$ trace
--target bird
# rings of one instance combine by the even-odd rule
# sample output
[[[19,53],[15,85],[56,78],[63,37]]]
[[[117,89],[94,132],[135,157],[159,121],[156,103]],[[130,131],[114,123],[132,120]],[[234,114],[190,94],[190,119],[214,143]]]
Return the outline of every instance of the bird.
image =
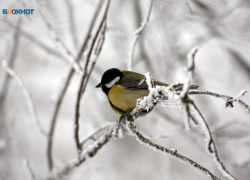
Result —
[[[145,76],[139,73],[115,68],[111,68],[111,69],[106,70],[102,76],[101,81],[96,87],[97,88],[102,88],[103,92],[107,95],[108,100],[111,107],[115,112],[122,116],[129,112],[136,107],[137,99],[143,98],[143,97],[148,95],[149,94],[148,85],[147,85]],[[168,86],[168,84],[159,81],[153,80],[154,85],[163,86]],[[199,87],[195,85],[190,85],[190,89],[196,89]],[[183,84],[179,84],[181,85],[175,90],[181,90],[183,86]]]

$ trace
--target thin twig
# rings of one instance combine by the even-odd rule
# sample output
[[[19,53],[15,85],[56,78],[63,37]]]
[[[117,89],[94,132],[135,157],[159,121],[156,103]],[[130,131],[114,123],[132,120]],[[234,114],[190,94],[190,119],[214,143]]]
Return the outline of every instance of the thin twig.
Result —
[[[49,170],[51,171],[53,168],[53,157],[52,153],[53,137],[57,119],[58,118],[58,114],[64,97],[74,73],[75,72],[73,67],[70,67],[70,69],[68,73],[67,72],[67,77],[63,86],[60,92],[59,93],[58,97],[55,102],[54,108],[51,119],[51,123],[49,133],[48,143],[47,150],[47,154]],[[81,47],[77,55],[77,61],[79,61],[81,59],[82,55],[86,48],[89,40],[90,39],[90,35],[94,26],[103,3],[103,0],[100,0],[95,10],[93,17],[89,26],[88,30]]]
[[[199,109],[194,102],[191,102],[191,103],[194,108],[198,113],[201,118],[202,121],[200,121],[201,126],[206,136],[207,147],[208,153],[212,156],[214,161],[216,164],[218,168],[224,176],[231,180],[237,180],[237,178],[232,175],[226,168],[224,164],[220,159],[216,146],[211,133],[209,126],[206,121],[204,117]]]
[[[24,164],[27,168],[30,174],[32,180],[36,180],[36,177],[31,167],[30,166],[29,162],[26,158],[24,161]]]
[[[87,75],[87,72],[90,59],[91,55],[98,37],[101,31],[103,26],[105,26],[105,23],[111,0],[108,0],[106,5],[104,14],[97,30],[94,36],[91,44],[87,54],[86,59],[84,70],[84,71],[82,74],[82,75],[78,90],[76,103],[75,108],[75,119],[74,134],[75,142],[79,156],[82,150],[82,147],[80,143],[79,136],[79,126],[80,108],[80,101],[81,99],[84,86]]]
[[[70,30],[73,41],[75,48],[79,47],[78,46],[78,39],[76,35],[77,35],[76,30],[75,23],[74,12],[71,2],[72,4],[72,1],[66,0],[65,1],[65,2],[68,7],[69,18]]]
[[[92,73],[99,56],[102,50],[103,44],[105,40],[106,25],[107,24],[105,20],[105,22],[103,26],[102,30],[100,34],[100,36],[97,43],[96,42],[96,47],[94,53],[92,63],[91,62],[89,73],[88,71],[86,82],[85,81],[84,86],[82,90],[81,95],[84,93],[88,84],[89,79]]]
[[[191,14],[194,14],[193,10],[192,10],[190,5],[188,1],[189,0],[185,0],[185,2]]]
[[[16,79],[22,88],[23,90],[24,96],[25,94],[27,104],[31,114],[39,129],[42,134],[47,137],[48,136],[47,133],[42,127],[39,121],[37,114],[36,109],[33,102],[32,97],[23,81],[18,74],[8,67],[7,64],[6,60],[5,59],[2,63],[2,65],[8,73],[11,76]]]
[[[136,119],[140,111],[150,110],[162,100],[166,100],[167,99],[177,101],[179,100],[182,93],[179,93],[174,90],[174,85],[167,87],[162,86],[157,86],[153,89],[151,83],[152,83],[151,78],[148,74],[148,73],[144,76],[146,76],[146,81],[148,85],[149,89],[149,95],[138,101],[137,104],[136,108],[131,111],[127,116],[127,120],[132,120]],[[222,173],[222,174],[230,179],[237,179],[228,171],[227,171],[225,167],[221,161],[217,152],[216,147],[211,134],[209,127],[201,113],[195,105],[193,101],[194,100],[189,99],[187,95],[185,95],[184,94],[184,99],[185,97],[186,96],[187,100],[186,99],[185,105],[188,103],[192,105],[199,114],[201,117],[203,121],[201,121],[201,126],[208,140],[207,143],[207,148],[206,148],[210,154],[212,154],[215,160],[216,164],[218,168]],[[190,109],[186,109],[187,113],[190,113],[190,118],[194,119],[190,112]],[[245,93],[241,93],[235,98],[233,99],[238,100],[240,99],[238,97]],[[188,80],[189,82],[192,80]],[[194,66],[189,66],[192,67]]]
[[[70,161],[63,167],[49,175],[48,180],[59,178],[60,178],[66,175],[72,171],[72,170],[80,165],[84,162],[90,157],[91,157],[95,156],[98,151],[107,143],[108,143],[111,138],[113,137],[112,132],[113,132],[113,128],[111,129],[106,131],[103,136],[100,137],[94,144],[89,146],[80,154],[78,158],[73,159]]]
[[[19,35],[18,31],[20,28],[22,21],[22,20],[20,17],[19,19],[16,26],[17,27],[14,33],[13,40],[13,45],[11,49],[9,58],[8,59],[8,66],[12,69],[13,69],[16,59],[18,53],[18,49],[20,40],[20,33]],[[10,80],[11,76],[6,72],[4,72],[1,86],[0,87],[0,116],[2,116],[3,115],[5,99],[7,96]]]
[[[60,57],[64,57],[57,51],[55,51],[48,47],[48,45],[46,44],[38,38],[35,36],[34,36],[26,31],[27,30],[21,29],[17,26],[12,24],[8,21],[5,19],[2,20],[7,23],[11,27],[17,30],[22,36],[23,37],[27,38],[27,39],[36,44],[47,52],[55,56],[60,58],[61,59],[65,59]],[[66,62],[66,61],[67,60],[63,61]]]
[[[226,95],[213,92],[207,91],[194,90],[190,90],[188,94],[191,95],[202,95],[211,96],[222,99],[226,101],[226,105],[230,100],[234,99],[234,97]],[[250,112],[250,106],[241,100],[239,99],[234,100],[239,103],[247,112]]]
[[[226,168],[220,159],[220,158],[217,151],[216,146],[214,141],[209,127],[205,119],[193,100],[189,99],[188,95],[189,93],[189,88],[192,83],[192,80],[194,76],[195,66],[195,57],[198,50],[198,47],[196,47],[192,49],[188,55],[188,66],[187,71],[188,69],[188,74],[185,82],[183,88],[183,90],[179,96],[181,98],[183,105],[184,103],[186,108],[185,111],[185,115],[186,113],[185,120],[185,125],[186,129],[190,130],[190,124],[189,120],[190,118],[195,121],[196,121],[194,117],[194,116],[191,115],[189,104],[191,104],[198,113],[202,120],[203,121],[200,121],[201,126],[207,138],[206,150],[207,149],[209,154],[211,154],[214,160],[216,165],[223,175],[231,180],[236,180],[236,179]],[[234,100],[235,101],[239,99],[240,95]]]
[[[99,128],[95,130],[87,136],[83,138],[82,137],[82,141],[81,139],[80,142],[81,146],[85,146],[84,145],[88,140],[93,139],[93,137],[99,133],[100,132],[112,126],[114,126],[114,124],[113,123],[109,123],[105,125],[100,127],[101,128]]]
[[[142,22],[140,27],[134,31],[134,38],[131,44],[131,49],[129,51],[128,66],[128,70],[132,70],[134,56],[136,45],[139,39],[139,38],[143,32],[147,25],[149,21],[152,10],[154,0],[150,0],[149,7],[145,18]]]
[[[194,120],[193,121],[193,122],[197,122],[193,116],[191,118],[190,114],[191,115],[189,104],[188,92],[190,87],[192,83],[192,80],[194,76],[195,64],[195,57],[198,50],[198,47],[194,47],[189,53],[187,57],[188,59],[187,77],[183,86],[183,89],[179,97],[180,97],[182,103],[185,109],[184,112],[185,116],[184,118],[185,128],[186,130],[190,130],[191,126],[190,123],[190,119]]]
[[[136,127],[132,121],[126,121],[125,127],[126,127],[128,131],[132,133],[136,138],[136,140],[147,147],[159,152],[170,155],[172,157],[176,158],[182,162],[183,162],[197,169],[205,174],[213,180],[221,180],[213,174],[207,169],[191,159],[182,155],[177,152],[177,150],[171,150],[167,148],[157,144],[153,142],[145,137],[139,132],[137,131]]]
[[[82,66],[81,68],[80,64],[77,59],[73,54],[67,47],[59,37],[56,33],[52,27],[52,26],[48,19],[46,19],[44,12],[38,0],[37,1],[38,7],[40,14],[46,25],[46,26],[48,29],[52,40],[55,44],[64,57],[72,64],[73,64],[76,71],[81,72],[82,70]]]
[[[51,121],[49,132],[48,140],[47,151],[47,155],[49,170],[51,171],[53,168],[53,155],[52,153],[53,137],[56,124],[56,122],[61,105],[62,102],[65,94],[70,83],[71,79],[73,76],[74,72],[74,68],[71,67],[68,73],[67,78],[63,87],[59,93],[59,94],[56,100],[55,101],[54,109],[53,110],[51,119],[50,123]]]
[[[195,64],[195,58],[196,54],[198,51],[198,47],[194,47],[189,53],[187,57],[188,57],[188,65],[187,72],[188,72],[186,80],[183,86],[183,89],[180,95],[183,101],[187,96],[188,92],[194,76]]]

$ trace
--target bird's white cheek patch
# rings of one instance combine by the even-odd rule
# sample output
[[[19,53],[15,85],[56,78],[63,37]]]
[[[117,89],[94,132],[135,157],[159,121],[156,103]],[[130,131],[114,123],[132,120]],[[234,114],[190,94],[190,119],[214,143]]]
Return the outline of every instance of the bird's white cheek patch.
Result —
[[[104,85],[108,88],[110,88],[116,83],[120,80],[120,77],[117,77],[110,82]]]

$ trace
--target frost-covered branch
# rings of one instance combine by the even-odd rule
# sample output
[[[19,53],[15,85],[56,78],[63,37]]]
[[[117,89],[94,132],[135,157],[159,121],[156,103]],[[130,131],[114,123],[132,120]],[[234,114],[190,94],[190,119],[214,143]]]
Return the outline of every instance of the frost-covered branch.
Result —
[[[109,8],[111,0],[107,0],[107,2],[103,16],[101,21],[94,36],[89,49],[86,57],[84,70],[82,74],[81,79],[78,90],[76,103],[75,110],[75,117],[74,136],[76,145],[79,156],[81,151],[82,151],[82,147],[79,138],[79,127],[80,107],[80,102],[82,95],[83,90],[85,86],[86,81],[88,74],[89,63],[92,53],[93,49],[94,50],[95,43],[98,42],[98,36],[101,40],[102,39],[104,35],[100,35],[103,28],[103,33],[105,33],[105,28],[106,30],[105,23],[106,25],[105,21],[106,21]],[[95,51],[98,52],[98,57],[100,53],[101,47],[96,47],[100,49],[100,50]],[[96,58],[95,62],[97,60]],[[103,43],[102,44],[103,46]]]
[[[79,62],[75,56],[73,54],[67,47],[59,37],[54,30],[51,24],[48,19],[46,19],[44,12],[40,4],[39,0],[37,0],[37,4],[38,6],[39,12],[46,25],[46,26],[48,29],[52,40],[55,44],[58,49],[61,53],[74,67],[76,71],[80,72],[84,71],[83,70]]]
[[[53,111],[51,118],[51,123],[49,133],[47,150],[47,154],[49,170],[52,170],[53,168],[53,157],[52,153],[53,137],[57,120],[59,111],[64,97],[67,90],[69,86],[71,80],[75,71],[73,67],[74,66],[70,67],[68,74],[67,72],[67,77],[64,84],[61,89],[56,99]],[[83,53],[86,49],[94,26],[96,22],[101,8],[103,4],[103,0],[100,0],[96,7],[95,11],[91,20],[87,33],[79,50],[77,56],[77,60],[78,62],[81,58]]]
[[[183,86],[183,89],[179,97],[180,97],[182,103],[185,109],[184,111],[185,117],[184,116],[185,128],[186,130],[190,130],[191,127],[190,122],[190,118],[195,122],[197,122],[193,116],[191,114],[189,104],[188,92],[192,83],[192,80],[194,76],[195,64],[195,57],[198,50],[198,47],[194,47],[189,53],[187,57],[188,59],[187,76],[187,77]]]
[[[63,167],[58,170],[56,170],[49,175],[48,180],[56,179],[60,179],[64,176],[71,172],[74,169],[80,165],[88,159],[96,155],[96,154],[105,144],[109,142],[109,141],[113,136],[113,129],[116,127],[113,127],[105,132],[103,136],[101,136],[98,140],[94,142],[94,144],[87,147],[84,151],[79,154],[78,158],[73,159],[70,161]]]
[[[126,121],[125,123],[125,127],[127,128],[130,133],[132,133],[141,144],[154,150],[160,152],[164,154],[167,154],[174,158],[178,159],[179,161],[183,162],[196,169],[197,169],[207,175],[210,179],[215,180],[221,180],[213,174],[207,169],[191,159],[182,155],[176,151],[178,150],[172,149],[171,150],[167,148],[157,144],[153,142],[145,137],[139,132],[137,131],[136,127],[132,121]]]
[[[199,109],[194,102],[191,102],[192,105],[199,115],[201,120],[200,123],[204,133],[205,133],[206,137],[206,147],[208,154],[210,154],[213,158],[214,161],[217,166],[217,168],[221,171],[224,176],[231,180],[237,180],[237,178],[232,175],[226,168],[224,164],[220,159],[215,143],[213,139],[212,134],[210,130],[209,126],[206,121],[204,117]]]
[[[109,123],[105,125],[104,125],[99,128],[95,130],[91,133],[85,137],[80,140],[80,142],[81,146],[85,146],[84,145],[87,141],[91,139],[95,141],[94,136],[98,134],[100,132],[106,129],[112,127],[110,126],[114,126],[114,124],[113,123]]]
[[[247,91],[246,90],[242,90],[236,97],[235,99],[234,97],[222,94],[208,91],[194,90],[190,90],[188,94],[191,95],[201,95],[210,96],[222,99],[226,101],[226,105],[225,105],[227,108],[228,104],[231,104],[231,107],[233,107],[233,102],[238,102],[249,114],[250,112],[250,106],[241,100],[239,98],[244,95]],[[243,92],[245,93],[242,93]]]
[[[150,0],[150,1],[147,13],[145,18],[142,22],[140,27],[134,31],[134,38],[131,44],[131,47],[129,51],[128,68],[128,70],[132,70],[132,68],[134,56],[136,45],[138,41],[140,36],[143,32],[147,25],[149,21],[149,20],[152,10],[154,0]]]
[[[131,111],[126,117],[126,120],[131,121],[137,118],[141,114],[139,113],[151,110],[155,106],[161,102],[159,101],[165,100],[172,101],[183,104],[187,107],[185,110],[189,118],[193,119],[193,121],[197,123],[196,118],[190,113],[190,104],[198,114],[200,116],[199,121],[204,132],[206,136],[207,143],[206,148],[208,152],[213,158],[218,168],[222,173],[226,177],[231,180],[237,180],[226,168],[224,164],[220,159],[219,155],[216,149],[216,146],[214,141],[209,127],[202,114],[198,108],[195,104],[193,100],[189,99],[188,94],[202,94],[202,92],[196,91],[188,91],[192,81],[194,68],[194,58],[197,51],[197,47],[196,49],[192,50],[189,57],[189,61],[191,58],[191,63],[189,64],[188,71],[188,78],[187,78],[183,88],[183,92],[176,91],[175,87],[179,85],[172,85],[167,87],[159,86],[153,87],[152,79],[149,73],[145,73],[146,81],[149,88],[149,95],[143,98],[138,100],[136,108]],[[243,102],[238,99],[247,92],[242,90],[241,93],[234,98],[213,93],[209,92],[204,95],[211,95],[222,98],[226,100],[226,102],[232,102],[237,101],[239,102],[249,109],[249,106]]]
[[[37,112],[33,102],[32,97],[23,81],[18,74],[8,67],[6,60],[5,59],[2,63],[2,65],[8,74],[14,78],[15,78],[22,88],[23,90],[24,95],[26,99],[27,104],[30,112],[33,118],[33,119],[38,127],[38,128],[43,135],[47,137],[48,136],[46,131],[45,131],[41,125],[37,115]]]

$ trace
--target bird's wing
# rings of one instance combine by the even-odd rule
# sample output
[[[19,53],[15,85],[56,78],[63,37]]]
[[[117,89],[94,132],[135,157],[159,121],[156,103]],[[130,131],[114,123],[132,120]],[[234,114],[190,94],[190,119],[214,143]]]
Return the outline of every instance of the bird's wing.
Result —
[[[145,76],[141,74],[130,71],[126,71],[122,70],[123,74],[124,72],[124,77],[119,81],[119,85],[120,85],[124,87],[131,89],[148,89],[148,85],[147,85]],[[164,86],[168,86],[168,84],[153,80],[154,84],[155,85]]]

